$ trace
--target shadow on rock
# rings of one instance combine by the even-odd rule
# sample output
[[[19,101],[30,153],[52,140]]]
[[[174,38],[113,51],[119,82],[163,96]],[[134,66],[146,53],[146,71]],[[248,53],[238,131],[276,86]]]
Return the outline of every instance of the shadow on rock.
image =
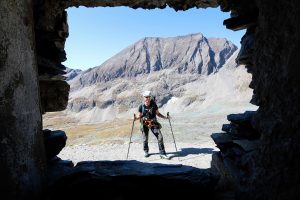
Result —
[[[197,196],[205,197],[202,199],[212,199],[219,176],[217,176],[207,169],[200,169],[189,166],[179,165],[168,165],[157,163],[144,163],[132,160],[130,161],[101,161],[91,162],[87,161],[78,163],[75,167],[70,167],[68,172],[58,177],[53,181],[49,185],[45,199],[49,200],[66,199],[111,199],[138,200],[142,199],[146,200],[161,199],[170,199],[175,200],[192,199]]]
[[[168,154],[174,154],[170,156],[170,158],[179,157],[185,157],[189,155],[193,155],[206,154],[211,154],[215,152],[213,148],[181,148],[181,151],[173,152],[168,152]]]

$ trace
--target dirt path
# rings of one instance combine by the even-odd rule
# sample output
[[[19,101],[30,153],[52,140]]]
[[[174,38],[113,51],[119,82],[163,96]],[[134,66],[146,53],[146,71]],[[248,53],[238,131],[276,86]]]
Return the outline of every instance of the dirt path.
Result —
[[[149,143],[149,149],[150,157],[146,158],[144,157],[141,143],[131,143],[129,153],[128,160],[135,160],[143,162],[155,163],[174,164],[179,164],[191,166],[199,168],[210,168],[211,157],[213,152],[219,150],[214,147],[212,143],[208,142],[208,143],[201,144],[177,143],[177,153],[173,143],[165,143],[165,147],[168,155],[171,159],[169,160],[161,159],[158,152],[158,147],[156,143]],[[74,164],[81,161],[113,160],[126,160],[127,153],[128,149],[128,144],[100,144],[96,145],[77,145],[66,147],[60,152],[59,157],[65,160],[72,160]]]

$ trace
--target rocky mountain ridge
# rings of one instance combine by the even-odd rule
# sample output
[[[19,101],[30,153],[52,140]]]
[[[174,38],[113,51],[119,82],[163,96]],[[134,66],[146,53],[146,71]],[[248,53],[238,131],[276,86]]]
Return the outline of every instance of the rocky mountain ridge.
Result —
[[[94,84],[98,82],[105,82],[114,80],[120,78],[130,78],[145,74],[148,74],[166,69],[171,69],[179,74],[193,74],[208,75],[216,71],[223,66],[225,62],[237,49],[235,45],[226,39],[220,38],[206,38],[200,33],[183,36],[165,38],[147,37],[140,40],[126,48],[99,66],[88,70],[82,73],[80,80],[75,83],[74,87],[82,87]]]
[[[242,66],[239,68],[235,61],[238,51],[236,46],[228,40],[220,38],[205,38],[201,33],[184,36],[180,36],[171,38],[144,38],[123,50],[99,66],[79,73],[76,77],[68,81],[71,87],[71,91],[69,98],[68,110],[74,116],[78,117],[82,121],[90,122],[93,121],[101,121],[129,115],[129,113],[136,112],[136,109],[142,101],[141,94],[143,90],[151,90],[155,94],[158,106],[163,109],[172,107],[176,108],[175,111],[180,112],[187,110],[198,110],[205,105],[213,104],[214,99],[222,99],[224,102],[228,97],[234,93],[240,98],[240,93],[247,93],[246,98],[252,93],[248,87],[251,77]],[[240,79],[234,83],[234,79],[240,76]]]

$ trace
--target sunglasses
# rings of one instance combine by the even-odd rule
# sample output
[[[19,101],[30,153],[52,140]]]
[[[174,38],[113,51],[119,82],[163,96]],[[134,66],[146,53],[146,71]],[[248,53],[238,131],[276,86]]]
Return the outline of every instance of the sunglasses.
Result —
[[[150,98],[150,96],[145,96],[145,98]]]

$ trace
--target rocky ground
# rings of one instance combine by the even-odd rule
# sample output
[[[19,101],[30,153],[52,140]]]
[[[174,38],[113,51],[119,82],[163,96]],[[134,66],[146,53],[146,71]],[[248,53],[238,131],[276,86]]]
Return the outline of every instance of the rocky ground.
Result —
[[[141,143],[131,143],[128,156],[128,160],[134,160],[142,162],[153,163],[175,164],[179,164],[191,166],[199,168],[209,168],[210,166],[211,156],[213,152],[218,150],[211,144],[209,142],[205,144],[201,144],[181,143],[183,142],[176,143],[178,152],[175,149],[174,143],[169,143],[165,143],[165,147],[170,160],[161,159],[158,152],[158,147],[156,143],[149,143],[150,152],[150,156],[147,158],[144,157]],[[78,145],[64,148],[58,156],[63,159],[68,160],[72,160],[74,164],[75,164],[81,161],[88,161],[111,160],[126,160],[128,148],[128,144],[102,144],[100,145]]]
[[[218,150],[210,136],[212,133],[221,132],[222,124],[227,123],[226,116],[232,113],[242,113],[246,110],[255,110],[256,108],[247,103],[242,103],[233,105],[215,105],[206,109],[201,112],[184,112],[171,115],[171,123],[177,149],[176,151],[171,130],[170,125],[168,120],[160,120],[163,127],[162,132],[164,137],[165,147],[168,154],[171,159],[165,160],[160,158],[158,152],[158,145],[155,137],[151,133],[149,137],[150,157],[145,158],[143,154],[142,139],[139,129],[139,125],[136,121],[134,125],[133,133],[128,156],[128,160],[136,160],[142,162],[154,163],[177,164],[186,165],[201,168],[209,168],[211,160],[212,153]],[[83,124],[77,123],[74,119],[66,118],[62,112],[57,113],[49,113],[44,116],[44,127],[54,130],[60,129],[65,131],[68,138],[66,147],[57,156],[65,160],[71,160],[75,164],[81,161],[119,160],[126,160],[129,144],[132,123],[132,119],[119,119],[93,124]]]

